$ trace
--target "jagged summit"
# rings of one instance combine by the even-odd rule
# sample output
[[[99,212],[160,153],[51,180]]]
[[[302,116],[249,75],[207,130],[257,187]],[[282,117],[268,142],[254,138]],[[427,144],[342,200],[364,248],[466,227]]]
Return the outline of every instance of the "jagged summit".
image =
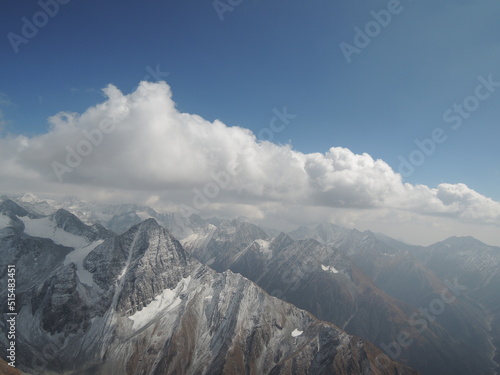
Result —
[[[59,209],[47,217],[52,221],[55,222],[58,227],[62,229],[65,229],[66,227],[77,226],[83,224],[80,219],[70,212],[64,209]]]
[[[453,236],[448,238],[433,245],[431,246],[436,247],[440,245],[447,245],[455,247],[458,246],[462,248],[465,247],[481,247],[490,246],[471,236]]]
[[[32,373],[31,358],[43,356],[44,348],[51,347],[56,354],[47,360],[41,373],[90,373],[99,375],[174,374],[231,374],[248,373],[248,367],[256,374],[278,374],[307,373],[312,374],[338,373],[368,375],[374,373],[416,375],[413,371],[384,357],[384,368],[380,369],[377,359],[383,354],[370,344],[347,334],[332,324],[319,321],[307,312],[269,295],[247,279],[230,271],[218,273],[191,257],[173,236],[153,218],[147,218],[123,233],[73,250],[56,244],[50,240],[25,234],[9,240],[11,244],[22,243],[24,237],[32,243],[30,252],[18,245],[1,248],[2,253],[13,248],[12,258],[19,270],[43,262],[32,277],[20,277],[18,327],[18,359],[22,369]],[[58,223],[66,231],[82,225],[74,215],[60,209],[53,216],[31,221],[38,223],[42,220]],[[259,231],[245,224],[237,227],[234,236],[248,240]],[[35,249],[42,244],[47,247],[39,252]],[[0,302],[4,297],[3,288],[0,292]],[[5,349],[4,341],[0,341],[0,348]]]
[[[84,262],[85,269],[94,274],[94,278],[100,287],[104,289],[112,287],[112,280],[119,279],[123,293],[116,297],[115,306],[118,311],[135,312],[141,305],[151,302],[160,291],[166,288],[172,288],[195,267],[193,262],[177,240],[164,228],[159,225],[155,219],[148,219],[131,228],[121,235],[106,241],[87,256]]]
[[[131,230],[138,229],[143,230],[141,231],[146,231],[158,229],[161,227],[155,218],[149,218],[131,228]]]
[[[75,235],[85,237],[90,241],[107,238],[115,234],[105,228],[101,224],[88,225],[84,223],[74,214],[64,209],[59,209],[45,218],[54,224],[56,228],[61,229],[66,232]],[[31,221],[30,225],[35,225],[35,223]]]
[[[20,198],[20,199],[22,202],[31,203],[40,203],[44,201],[34,194],[29,192],[26,193],[24,193]]]
[[[478,369],[480,373],[489,374],[498,310],[499,250],[467,237],[454,237],[428,247],[412,246],[371,232],[342,228],[327,222],[301,228],[291,233],[269,232],[247,220],[188,217],[164,213],[139,205],[111,205],[73,200],[30,203],[16,199],[0,203],[0,270],[12,263],[17,266],[20,306],[19,333],[23,347],[18,351],[35,355],[38,348],[54,345],[62,356],[50,364],[52,372],[109,374],[218,373],[245,373],[249,365],[259,373],[285,374],[307,368],[309,373],[400,374],[411,371],[389,361],[385,370],[375,366],[377,351],[368,343],[353,339],[333,325],[314,320],[309,313],[345,329],[349,333],[372,341],[382,349],[397,339],[400,332],[409,332],[413,342],[395,359],[421,370],[425,374],[467,375]],[[461,282],[469,288],[432,321],[428,321],[424,332],[408,324],[412,313],[428,305],[449,287],[444,280]],[[310,312],[299,312],[285,300]],[[259,287],[278,298],[270,298]],[[109,231],[110,227],[119,229],[116,234]],[[255,282],[257,287],[238,273]]]
[[[292,243],[293,241],[293,239],[287,234],[283,232],[280,232],[280,234],[273,238],[271,244],[271,246],[278,248],[284,247]]]

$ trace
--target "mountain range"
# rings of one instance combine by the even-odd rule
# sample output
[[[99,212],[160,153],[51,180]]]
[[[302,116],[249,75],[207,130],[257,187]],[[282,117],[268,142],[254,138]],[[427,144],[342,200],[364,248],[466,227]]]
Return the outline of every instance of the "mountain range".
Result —
[[[323,374],[493,374],[498,372],[500,333],[500,248],[487,245],[471,237],[451,238],[427,247],[409,245],[381,234],[344,228],[326,222],[284,233],[256,225],[246,218],[224,219],[161,213],[150,207],[131,204],[111,205],[66,198],[59,201],[42,199],[28,193],[18,197],[0,196],[1,305],[6,306],[5,270],[8,264],[15,264],[17,271],[18,367],[27,374]],[[6,341],[2,336],[0,346],[3,352]],[[5,322],[0,322],[0,329],[7,330]]]
[[[19,368],[26,373],[103,374],[288,374],[298,373],[417,374],[412,370],[388,359],[372,344],[350,335],[332,324],[318,320],[308,312],[269,295],[251,281],[230,271],[219,273],[191,257],[169,231],[150,218],[117,235],[96,224],[88,226],[67,210],[60,209],[47,216],[31,213],[11,200],[4,200],[0,205],[1,220],[0,247],[2,254],[2,271],[9,264],[15,264],[17,271],[17,348]],[[5,350],[7,344],[3,335],[0,346]],[[6,295],[2,292],[0,299],[5,306]],[[5,322],[1,323],[2,332],[6,330]]]

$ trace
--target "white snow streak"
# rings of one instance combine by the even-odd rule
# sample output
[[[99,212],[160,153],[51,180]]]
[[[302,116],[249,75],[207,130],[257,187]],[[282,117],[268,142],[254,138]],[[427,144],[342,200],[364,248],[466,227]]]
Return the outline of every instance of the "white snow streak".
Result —
[[[166,289],[145,307],[141,310],[128,317],[133,321],[133,330],[138,329],[154,320],[155,316],[161,312],[162,314],[178,306],[181,302],[179,295],[183,293],[187,288],[191,280],[191,275],[186,278],[182,279],[174,289]]]
[[[292,337],[296,337],[302,335],[303,331],[301,331],[297,329],[295,329],[291,334]]]
[[[92,273],[91,273],[83,268],[83,262],[86,256],[99,245],[103,243],[103,240],[99,240],[94,242],[87,246],[80,248],[76,249],[68,254],[65,259],[64,264],[65,265],[72,263],[76,265],[77,269],[76,273],[80,281],[81,282],[88,285],[92,287],[94,285]]]
[[[331,266],[326,266],[322,264],[321,267],[323,271],[328,271],[334,273],[339,273],[339,272],[335,267]]]
[[[44,201],[34,194],[29,192],[26,192],[20,199],[21,201],[27,203],[40,203]]]
[[[5,227],[9,226],[10,222],[10,218],[4,215],[0,214],[0,229],[4,228]]]
[[[113,299],[112,306],[112,310],[116,310],[116,308],[120,294],[122,292],[125,280],[125,276],[129,268],[132,259],[132,255],[137,241],[141,233],[142,225],[137,229],[132,242],[129,248],[129,251],[126,263],[121,273],[118,277],[118,282]]]
[[[259,245],[261,252],[267,256],[273,255],[269,247],[270,241],[267,241],[262,239],[255,240],[255,242]]]
[[[55,223],[48,218],[35,219],[31,219],[28,217],[22,217],[21,219],[25,225],[25,233],[33,237],[50,238],[54,243],[68,247],[79,248],[87,246],[89,242],[86,238],[69,233],[60,228],[57,227]]]

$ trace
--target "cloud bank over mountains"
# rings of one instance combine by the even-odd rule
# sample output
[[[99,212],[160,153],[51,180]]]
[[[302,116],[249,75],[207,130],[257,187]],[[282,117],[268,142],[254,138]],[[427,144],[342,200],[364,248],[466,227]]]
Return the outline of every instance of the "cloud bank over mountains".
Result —
[[[47,133],[32,137],[11,135],[0,138],[0,190],[4,192],[32,191],[42,195],[75,195],[90,199],[144,203],[164,209],[221,216],[244,215],[272,226],[306,224],[326,220],[342,225],[379,230],[412,241],[430,242],[451,235],[473,235],[493,244],[500,244],[497,233],[500,226],[500,203],[482,195],[463,184],[441,184],[436,187],[404,183],[401,176],[382,160],[375,160],[366,153],[358,155],[343,147],[332,147],[327,152],[306,154],[296,151],[291,146],[256,140],[255,134],[244,128],[226,125],[219,121],[210,122],[195,114],[180,113],[176,108],[170,88],[165,82],[141,82],[133,93],[125,95],[112,85],[105,87],[106,101],[88,109],[82,114],[63,112],[49,118],[50,127]],[[429,233],[429,239],[421,239],[424,230]]]

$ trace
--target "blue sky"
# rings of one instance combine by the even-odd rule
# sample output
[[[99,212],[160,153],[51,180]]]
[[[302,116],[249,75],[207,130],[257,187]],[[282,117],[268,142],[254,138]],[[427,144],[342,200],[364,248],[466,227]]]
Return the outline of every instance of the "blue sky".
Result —
[[[398,1],[298,1],[220,0],[232,9],[219,16],[212,1],[153,1],[145,4],[134,1],[71,0],[59,8],[27,43],[14,47],[7,36],[12,33],[22,36],[23,17],[31,21],[42,8],[37,1],[4,2],[0,18],[1,37],[0,104],[4,134],[34,136],[48,132],[47,118],[61,111],[82,113],[88,108],[106,100],[101,90],[111,83],[128,95],[151,70],[159,69],[172,90],[179,111],[197,114],[210,121],[218,119],[230,126],[237,125],[252,130],[257,136],[273,117],[273,109],[286,107],[288,112],[297,116],[283,131],[273,134],[272,142],[292,145],[293,149],[305,153],[325,153],[332,147],[346,147],[356,154],[368,153],[375,159],[382,159],[397,172],[402,158],[408,159],[417,148],[414,140],[430,138],[434,129],[442,128],[446,137],[404,181],[435,187],[440,183],[463,183],[483,195],[500,201],[500,150],[499,146],[500,89],[493,89],[456,131],[442,119],[446,111],[475,93],[479,76],[500,82],[500,27],[498,23],[500,3],[492,0],[470,1]],[[392,6],[398,9],[386,26],[373,36],[368,46],[359,49],[348,62],[340,47],[342,42],[355,46],[355,27],[365,30],[374,19],[373,12],[380,12]]]
[[[46,118],[60,111],[82,111],[103,99],[99,90],[111,82],[125,92],[131,92],[147,74],[146,66],[170,73],[166,80],[171,86],[179,109],[211,119],[219,118],[229,125],[241,125],[257,132],[270,121],[273,107],[285,107],[298,116],[292,127],[275,136],[274,141],[292,144],[294,148],[306,152],[325,152],[331,146],[347,147],[358,153],[366,152],[398,169],[398,155],[406,157],[415,149],[414,138],[427,138],[433,129],[443,125],[442,113],[455,102],[460,102],[474,90],[477,76],[492,74],[500,80],[499,3],[492,1],[401,2],[402,11],[348,64],[339,47],[342,41],[353,44],[354,26],[362,28],[372,19],[369,11],[387,8],[388,1],[372,1],[366,4],[351,1],[271,2],[245,0],[224,14],[222,23],[212,2],[156,1],[144,4],[134,1],[72,1],[60,7],[58,13],[26,44],[20,44],[16,55],[6,35],[9,31],[21,35],[22,17],[30,18],[42,8],[34,1],[4,3],[0,21],[3,37],[0,44],[3,68],[0,74],[0,89],[14,105],[3,108],[10,132],[28,134],[45,132],[47,125]],[[441,182],[462,182],[491,197],[500,199],[499,134],[500,92],[484,103],[458,131],[451,132],[449,137],[407,180],[434,186]]]

